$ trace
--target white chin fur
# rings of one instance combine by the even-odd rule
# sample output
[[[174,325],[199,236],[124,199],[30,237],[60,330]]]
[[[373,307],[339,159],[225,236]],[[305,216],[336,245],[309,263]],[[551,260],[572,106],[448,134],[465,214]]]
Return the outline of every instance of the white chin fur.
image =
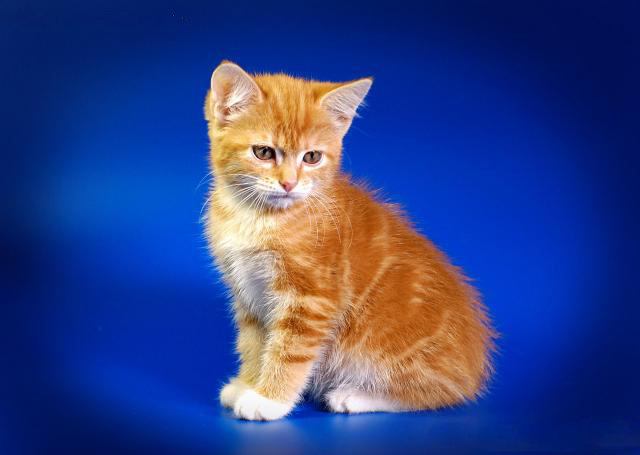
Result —
[[[268,197],[265,203],[274,208],[280,209],[284,209],[288,208],[301,198],[294,197]]]

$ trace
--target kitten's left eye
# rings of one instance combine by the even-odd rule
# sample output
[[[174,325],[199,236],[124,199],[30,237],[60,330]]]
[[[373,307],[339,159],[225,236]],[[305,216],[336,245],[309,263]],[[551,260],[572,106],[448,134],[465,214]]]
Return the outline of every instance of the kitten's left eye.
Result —
[[[308,151],[303,157],[303,161],[309,164],[317,164],[320,160],[322,156],[322,152],[318,151]]]
[[[253,152],[256,157],[261,160],[271,160],[275,158],[275,151],[273,148],[266,146],[253,146]]]

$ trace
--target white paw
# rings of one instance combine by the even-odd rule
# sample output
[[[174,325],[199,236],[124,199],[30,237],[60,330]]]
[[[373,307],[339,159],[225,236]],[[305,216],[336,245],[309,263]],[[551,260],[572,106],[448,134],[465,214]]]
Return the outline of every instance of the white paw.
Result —
[[[233,379],[221,389],[219,396],[220,402],[224,407],[233,409],[237,400],[244,391],[248,389],[248,386],[236,379]]]
[[[355,390],[341,390],[337,389],[330,392],[325,395],[326,402],[330,410],[341,413],[359,413],[385,411],[390,412],[399,410],[395,404],[382,398],[373,397],[365,393]]]
[[[333,412],[348,413],[355,412],[355,408],[360,407],[356,396],[355,396],[353,391],[345,390],[335,390],[328,393],[325,397],[327,405]]]
[[[267,398],[248,388],[241,393],[236,401],[234,408],[234,413],[236,417],[248,420],[273,420],[281,418],[288,414],[292,408],[292,404],[278,402]]]

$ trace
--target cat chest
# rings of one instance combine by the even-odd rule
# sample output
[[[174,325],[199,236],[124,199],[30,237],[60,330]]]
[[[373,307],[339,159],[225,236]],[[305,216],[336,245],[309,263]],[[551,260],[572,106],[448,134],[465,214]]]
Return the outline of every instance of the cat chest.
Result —
[[[230,286],[236,299],[236,304],[242,306],[245,310],[265,322],[274,304],[274,296],[271,290],[276,271],[276,254],[270,251],[240,250],[224,254],[220,261],[225,279]]]

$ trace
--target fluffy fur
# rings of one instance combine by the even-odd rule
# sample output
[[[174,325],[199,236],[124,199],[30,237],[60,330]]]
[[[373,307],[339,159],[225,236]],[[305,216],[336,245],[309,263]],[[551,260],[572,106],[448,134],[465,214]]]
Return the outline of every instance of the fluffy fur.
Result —
[[[206,232],[212,254],[232,294],[240,364],[239,373],[221,390],[220,401],[241,419],[270,420],[285,417],[306,390],[334,412],[402,411],[440,408],[464,402],[481,394],[490,375],[494,333],[476,292],[431,242],[416,232],[396,207],[377,201],[371,193],[352,183],[340,171],[342,140],[372,82],[370,78],[339,84],[304,80],[281,74],[250,76],[234,63],[224,62],[213,72],[211,89],[204,104],[211,143],[210,163],[214,179],[205,216]],[[253,146],[269,146],[276,152],[271,161],[256,158]],[[311,150],[322,151],[320,163],[309,165],[301,159]],[[293,191],[284,191],[282,182],[294,182]]]

